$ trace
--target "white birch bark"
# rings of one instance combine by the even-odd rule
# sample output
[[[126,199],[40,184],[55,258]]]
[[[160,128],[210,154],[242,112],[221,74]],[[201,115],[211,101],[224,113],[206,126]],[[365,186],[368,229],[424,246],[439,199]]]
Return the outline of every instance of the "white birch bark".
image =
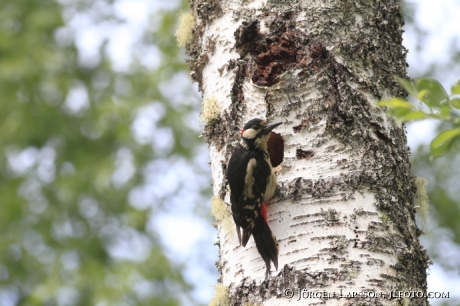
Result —
[[[263,282],[265,267],[252,238],[245,248],[240,247],[233,229],[217,224],[219,234],[221,283],[228,287],[230,304],[259,303],[266,305],[287,305],[298,301],[297,289],[335,294],[329,299],[312,297],[305,293],[300,305],[324,303],[331,305],[346,305],[360,303],[387,305],[399,303],[425,306],[426,298],[388,299],[392,290],[426,292],[427,257],[418,240],[419,231],[414,220],[414,182],[411,174],[404,130],[372,104],[383,98],[404,94],[393,78],[394,74],[405,78],[405,50],[402,46],[400,6],[399,1],[295,1],[269,0],[239,1],[195,0],[190,3],[196,19],[194,42],[188,46],[191,74],[199,83],[204,97],[216,97],[219,116],[207,123],[204,133],[210,149],[214,196],[223,199],[229,210],[230,202],[224,172],[233,146],[239,135],[238,131],[247,120],[257,117],[285,123],[276,129],[285,140],[284,159],[278,177],[278,192],[268,205],[269,225],[279,241],[279,268],[268,282]],[[358,296],[343,298],[339,296],[369,291],[384,295],[378,298]],[[256,45],[262,42],[268,45],[265,56]],[[291,298],[285,296],[285,289],[295,290],[295,296]]]

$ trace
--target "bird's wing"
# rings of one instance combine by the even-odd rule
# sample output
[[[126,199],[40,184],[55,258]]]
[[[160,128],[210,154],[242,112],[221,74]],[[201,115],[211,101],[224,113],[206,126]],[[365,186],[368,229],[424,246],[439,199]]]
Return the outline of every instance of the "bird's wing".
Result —
[[[271,172],[268,163],[262,158],[252,158],[247,165],[246,173],[244,179],[244,189],[242,195],[239,200],[240,214],[243,218],[241,225],[243,229],[242,241],[242,245],[245,246],[249,239],[255,226],[257,218],[260,218],[260,208],[264,199],[264,195],[267,185],[267,180]]]

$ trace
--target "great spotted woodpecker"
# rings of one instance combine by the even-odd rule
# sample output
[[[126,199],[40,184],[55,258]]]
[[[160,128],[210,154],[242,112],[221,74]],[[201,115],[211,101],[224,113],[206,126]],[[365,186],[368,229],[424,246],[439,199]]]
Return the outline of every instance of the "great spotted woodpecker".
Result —
[[[267,150],[267,142],[271,131],[282,123],[267,124],[264,120],[255,118],[247,122],[241,132],[241,140],[233,152],[228,164],[227,171],[227,177],[230,188],[230,196],[232,212],[240,245],[245,247],[252,233],[257,249],[264,261],[266,266],[266,280],[270,275],[270,264],[272,261],[276,269],[278,268],[278,242],[268,226],[266,206],[268,201],[275,193],[277,182]],[[244,232],[241,237],[240,229]]]

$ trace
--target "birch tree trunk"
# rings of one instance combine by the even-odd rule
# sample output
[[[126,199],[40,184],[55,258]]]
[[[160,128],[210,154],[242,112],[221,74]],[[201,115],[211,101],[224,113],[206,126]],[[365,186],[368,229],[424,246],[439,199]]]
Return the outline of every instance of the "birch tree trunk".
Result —
[[[340,1],[298,0],[189,0],[195,20],[192,41],[187,47],[192,78],[197,81],[205,99],[203,112],[208,114],[204,134],[210,149],[215,206],[222,205],[217,222],[219,240],[221,283],[227,287],[230,305],[258,304],[269,305],[286,305],[299,299],[297,290],[301,290],[301,305],[324,303],[331,305],[348,305],[360,303],[384,305],[396,304],[425,305],[428,301],[423,297],[400,297],[399,291],[426,292],[426,270],[429,260],[417,237],[421,234],[414,221],[414,198],[416,189],[410,167],[405,130],[374,105],[379,99],[406,95],[393,76],[406,77],[406,51],[402,44],[401,1],[347,0]],[[246,248],[240,248],[229,212],[230,201],[225,175],[227,162],[244,123],[253,117],[285,122],[277,130],[284,140],[284,159],[278,175],[278,190],[268,207],[269,225],[279,241],[279,271],[273,271],[270,280],[264,281],[265,266],[251,238]]]

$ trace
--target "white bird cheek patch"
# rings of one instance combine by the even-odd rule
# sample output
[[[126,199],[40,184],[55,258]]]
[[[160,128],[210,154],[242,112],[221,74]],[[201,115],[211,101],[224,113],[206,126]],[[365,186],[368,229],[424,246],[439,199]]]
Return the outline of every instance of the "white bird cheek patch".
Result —
[[[244,138],[249,139],[254,139],[256,136],[257,135],[257,131],[255,131],[255,130],[251,128],[252,129],[248,129],[244,131],[242,135],[243,135]]]

